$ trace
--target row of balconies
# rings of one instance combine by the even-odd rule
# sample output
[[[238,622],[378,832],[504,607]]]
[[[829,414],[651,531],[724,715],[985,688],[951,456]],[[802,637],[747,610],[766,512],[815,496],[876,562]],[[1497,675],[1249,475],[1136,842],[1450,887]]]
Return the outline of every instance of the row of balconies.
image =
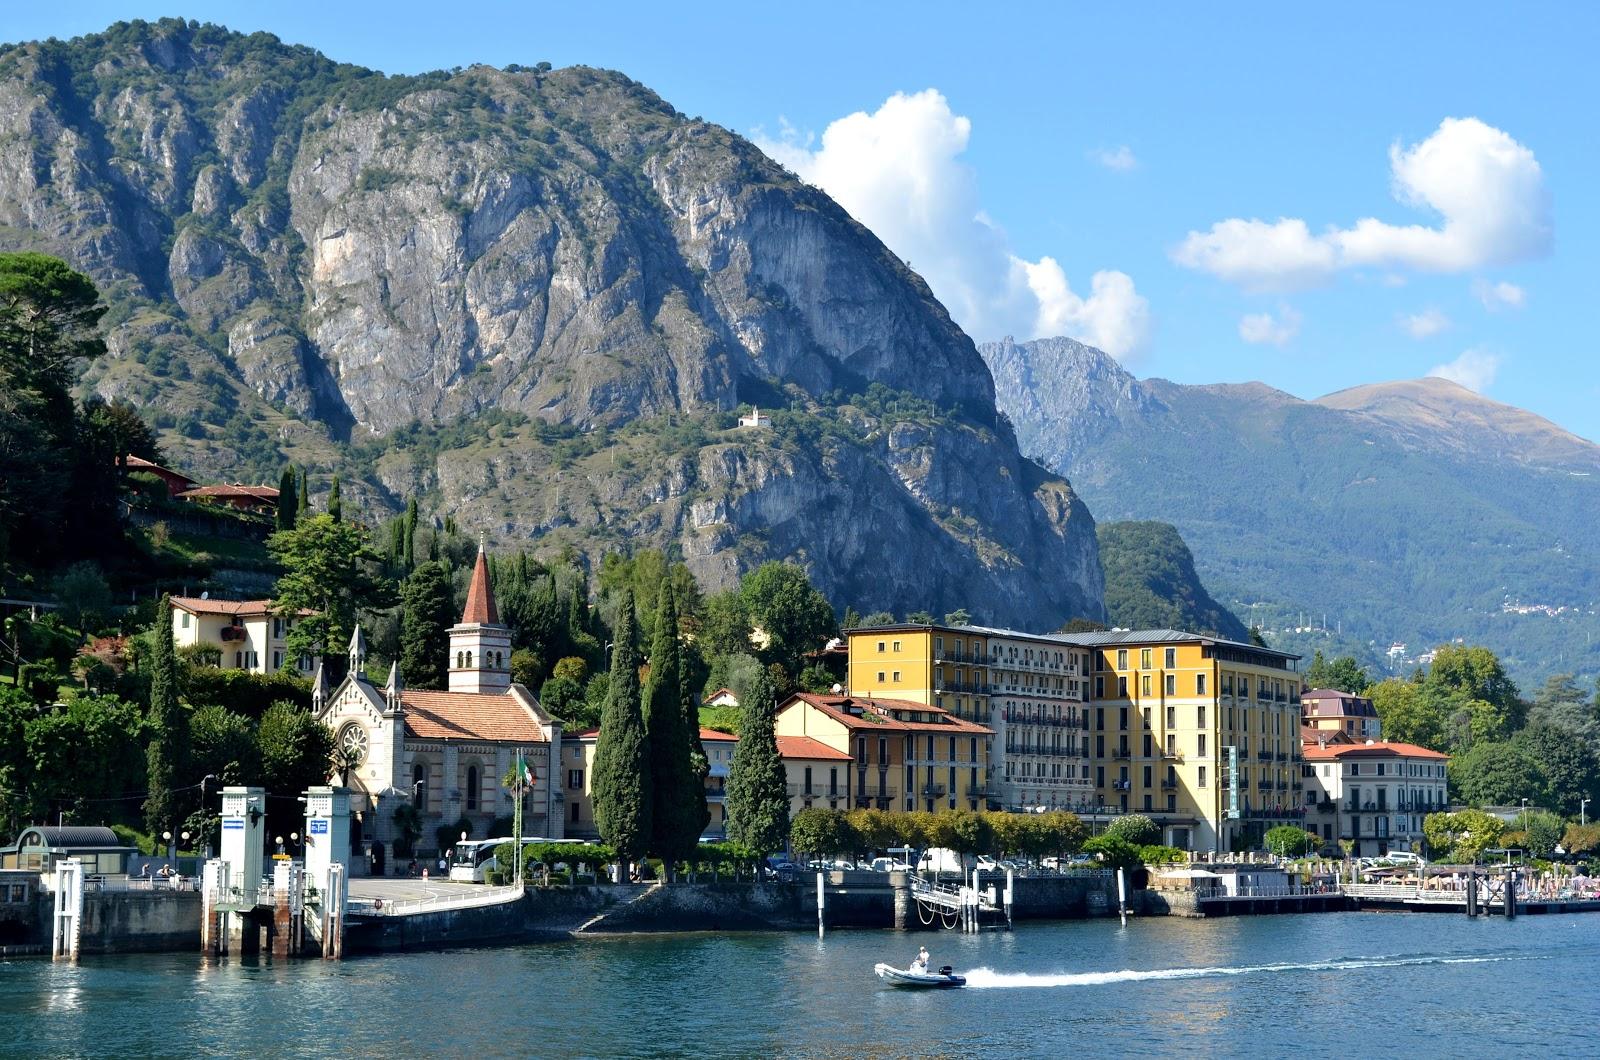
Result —
[[[1055,727],[1076,728],[1080,727],[1080,719],[1069,716],[1064,717],[1030,716],[1022,712],[1008,709],[1001,712],[1002,719],[1006,722],[1012,724],[1042,725]],[[1088,719],[1085,717],[1081,720],[1086,723]],[[1082,727],[1087,728],[1085,723]]]

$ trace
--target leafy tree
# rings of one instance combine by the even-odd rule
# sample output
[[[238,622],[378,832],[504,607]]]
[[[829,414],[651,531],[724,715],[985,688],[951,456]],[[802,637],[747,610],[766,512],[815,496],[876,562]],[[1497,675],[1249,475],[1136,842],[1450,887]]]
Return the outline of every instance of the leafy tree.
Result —
[[[216,776],[219,785],[241,785],[255,782],[261,776],[260,752],[253,726],[248,718],[221,706],[209,705],[194,710],[191,717],[190,775],[197,778]]]
[[[1556,674],[1548,678],[1545,684],[1535,696],[1529,714],[1529,724],[1546,724],[1567,730],[1589,745],[1593,750],[1600,751],[1600,702],[1592,701],[1569,674]]]
[[[335,523],[342,522],[342,510],[341,487],[339,475],[334,475],[327,504],[327,513]]]
[[[631,591],[624,590],[618,607],[608,693],[597,741],[593,788],[595,821],[602,838],[624,863],[632,863],[645,852],[651,833],[651,760],[645,740],[635,639],[634,605]]]
[[[540,703],[547,711],[574,726],[587,728],[581,724],[584,704],[583,687],[568,677],[558,675],[547,679],[540,688],[538,695]]]
[[[1103,834],[1121,839],[1136,847],[1157,843],[1161,836],[1161,828],[1149,817],[1142,814],[1127,814],[1110,823]]]
[[[0,255],[0,484],[0,561],[14,541],[28,557],[44,557],[60,552],[65,541],[99,533],[104,519],[115,525],[115,483],[106,481],[114,472],[116,439],[98,421],[78,416],[70,392],[78,364],[106,352],[97,327],[106,310],[92,281],[57,258],[35,253],[4,253]],[[74,513],[71,522],[61,519],[66,510]]]
[[[588,665],[581,657],[570,656],[557,661],[552,670],[553,677],[567,680],[578,686],[583,685],[588,676]]]
[[[428,561],[416,567],[401,586],[402,616],[400,643],[400,666],[406,682],[412,688],[438,690],[447,688],[449,655],[449,629],[455,620],[454,597],[444,566],[435,561]]]
[[[81,561],[71,565],[55,578],[53,589],[62,617],[71,627],[87,632],[97,629],[103,624],[112,606],[111,589],[97,564],[90,561]]]
[[[959,809],[947,812],[947,845],[958,853],[969,856],[992,851],[994,844],[994,833],[986,814],[970,810]]]
[[[1552,856],[1557,845],[1561,842],[1566,825],[1565,821],[1558,815],[1545,811],[1534,811],[1526,814],[1524,819],[1519,820],[1523,833],[1523,842],[1528,852],[1539,858],[1548,858]]]
[[[797,566],[773,561],[764,564],[744,578],[741,585],[741,595],[751,619],[762,628],[770,639],[766,653],[772,661],[780,663],[790,675],[798,674],[802,668],[803,654],[819,647],[837,632],[837,623],[831,605],[810,583],[803,569]]]
[[[1516,805],[1525,797],[1535,805],[1548,800],[1548,782],[1539,762],[1528,753],[1524,746],[1512,741],[1477,742],[1463,755],[1453,757],[1448,768],[1450,787],[1456,798],[1472,806],[1497,805]]]
[[[859,848],[859,843],[843,813],[818,807],[804,808],[795,815],[790,827],[790,845],[799,854],[823,857],[846,854]]]
[[[743,599],[738,591],[730,590],[706,597],[699,620],[696,639],[706,654],[713,658],[737,654],[748,654],[751,649],[750,639],[752,631],[750,618]]]
[[[1119,869],[1132,870],[1142,867],[1144,863],[1138,847],[1119,836],[1107,832],[1090,838],[1082,844],[1083,853],[1094,855],[1109,869]]]
[[[1392,741],[1407,742],[1431,749],[1439,749],[1445,746],[1445,732],[1448,720],[1445,710],[1421,683],[1391,678],[1370,687],[1366,693],[1372,700],[1379,717],[1384,737]]]
[[[741,699],[739,728],[740,738],[736,746],[727,784],[727,831],[729,840],[744,844],[764,856],[782,849],[790,831],[787,774],[776,744],[775,731],[776,698],[766,675],[759,672],[753,685]],[[879,849],[888,845],[875,830],[869,837],[862,828],[863,840],[872,848]]]
[[[1569,855],[1592,855],[1600,851],[1600,823],[1590,823],[1586,824],[1568,823],[1563,836],[1562,845]]]
[[[1303,680],[1311,687],[1338,690],[1357,695],[1365,694],[1372,683],[1365,670],[1352,655],[1341,656],[1330,662],[1324,658],[1321,651],[1317,650]]]
[[[328,726],[320,722],[308,711],[291,702],[281,701],[270,706],[261,718],[256,731],[257,752],[260,760],[260,782],[269,792],[282,795],[297,795],[309,787],[328,783],[334,764],[335,735]],[[280,800],[268,800],[268,827],[284,834],[295,829],[300,810],[297,803]]]
[[[20,815],[33,820],[54,819],[60,811],[83,823],[111,822],[130,823],[139,819],[137,796],[130,800],[128,795],[145,789],[147,725],[137,706],[112,696],[73,693],[66,698],[66,709],[45,711],[27,719],[23,727],[23,755],[25,763]]]
[[[1317,848],[1321,841],[1317,835],[1295,825],[1279,825],[1268,830],[1264,837],[1264,844],[1268,851],[1281,857],[1302,857]]]
[[[704,783],[692,760],[691,741],[697,739],[697,730],[687,731],[681,701],[682,675],[677,615],[673,590],[669,584],[661,589],[649,662],[651,674],[646,688],[644,721],[646,741],[649,750],[653,800],[650,852],[667,863],[669,875],[676,862],[690,857],[707,821]]]
[[[365,531],[356,524],[338,522],[327,514],[300,519],[294,529],[274,533],[268,540],[268,548],[285,570],[276,587],[272,607],[276,614],[294,616],[305,610],[311,613],[296,618],[285,637],[288,656],[334,654],[347,643],[353,630],[358,609],[389,606],[392,596],[390,585],[376,573],[380,558],[368,547]]]
[[[151,740],[147,752],[147,780],[149,791],[144,806],[146,828],[152,835],[176,825],[186,813],[175,790],[186,773],[186,758],[190,743],[188,713],[179,700],[178,667],[172,633],[170,598],[163,596],[151,629],[154,645],[150,676],[150,701],[148,721]]]
[[[514,649],[511,656],[510,665],[512,681],[530,689],[540,686],[544,675],[544,662],[536,653],[527,649]]]
[[[1451,862],[1464,864],[1478,861],[1485,850],[1497,847],[1506,830],[1506,824],[1496,817],[1475,808],[1449,813],[1437,813],[1426,815],[1423,824],[1424,836],[1436,861],[1442,858]]]
[[[162,457],[155,433],[132,404],[119,399],[108,402],[98,397],[91,397],[83,402],[82,421],[91,431],[105,440],[115,454],[114,464],[117,469],[125,469],[127,456],[134,456],[159,463]]]
[[[1572,815],[1578,813],[1583,799],[1591,799],[1600,805],[1600,766],[1591,745],[1570,731],[1545,722],[1537,722],[1526,727],[1511,741],[1526,752],[1528,759],[1537,765],[1537,774],[1550,807],[1563,814]]]

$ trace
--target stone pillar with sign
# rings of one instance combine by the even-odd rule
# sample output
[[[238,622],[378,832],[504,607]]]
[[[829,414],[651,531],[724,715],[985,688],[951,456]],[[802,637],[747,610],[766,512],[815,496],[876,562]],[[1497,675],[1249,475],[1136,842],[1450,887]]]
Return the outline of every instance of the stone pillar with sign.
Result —
[[[222,790],[221,837],[222,860],[226,863],[230,893],[221,897],[221,903],[228,911],[223,931],[230,942],[242,945],[248,919],[246,911],[253,908],[263,877],[265,815],[265,792],[263,788],[230,786]]]
[[[330,865],[337,864],[347,873],[350,848],[350,793],[348,788],[333,786],[314,786],[304,792],[305,811],[304,858],[306,879],[319,895],[328,894],[328,870]]]

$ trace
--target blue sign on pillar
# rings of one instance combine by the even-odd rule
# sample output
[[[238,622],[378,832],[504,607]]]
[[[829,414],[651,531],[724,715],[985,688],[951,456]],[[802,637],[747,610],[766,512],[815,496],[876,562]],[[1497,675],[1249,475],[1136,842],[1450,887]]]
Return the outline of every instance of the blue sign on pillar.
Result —
[[[1228,794],[1228,818],[1236,820],[1240,818],[1239,782],[1239,758],[1237,746],[1229,746],[1228,751],[1228,771],[1229,775]]]

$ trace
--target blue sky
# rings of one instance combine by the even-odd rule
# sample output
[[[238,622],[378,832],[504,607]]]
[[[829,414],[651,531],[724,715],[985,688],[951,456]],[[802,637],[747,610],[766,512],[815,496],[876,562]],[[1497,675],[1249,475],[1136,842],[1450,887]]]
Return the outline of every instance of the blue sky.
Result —
[[[1341,5],[1326,12],[1285,14],[1286,4],[1235,5],[1225,16],[1190,5],[1122,5],[820,4],[415,4],[187,4],[182,15],[257,30],[392,73],[483,63],[582,63],[624,70],[681,109],[759,139],[792,168],[828,189],[917,268],[976,339],[1060,330],[1112,346],[1136,374],[1196,383],[1258,379],[1305,398],[1370,381],[1421,376],[1439,367],[1497,399],[1530,408],[1589,438],[1600,438],[1600,356],[1581,309],[1600,230],[1600,149],[1593,112],[1600,85],[1592,55],[1600,9],[1591,5]],[[89,33],[119,19],[179,14],[166,5],[79,3],[9,10],[0,33],[10,40]]]

